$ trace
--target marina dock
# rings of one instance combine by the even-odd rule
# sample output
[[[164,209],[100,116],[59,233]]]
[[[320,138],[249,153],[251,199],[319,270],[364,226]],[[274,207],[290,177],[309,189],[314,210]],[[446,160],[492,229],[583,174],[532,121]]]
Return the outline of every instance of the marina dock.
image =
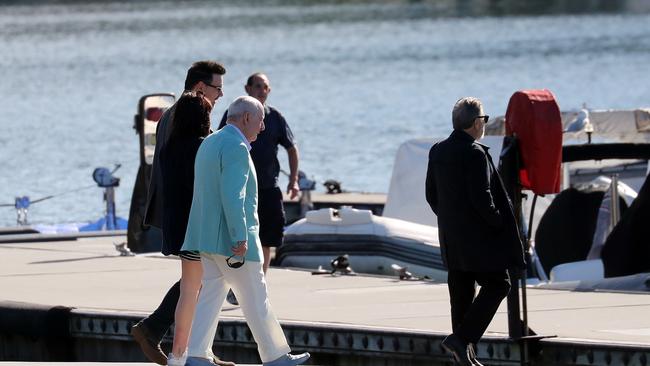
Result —
[[[0,362],[0,366],[57,366],[70,365],[69,361],[64,363],[58,362]],[[150,363],[129,363],[125,362],[119,363],[92,362],[91,362],[79,362],[73,364],[76,366],[150,366],[156,364]],[[258,366],[260,365],[244,364],[238,364],[238,366]]]
[[[114,245],[126,241],[124,235],[59,241],[0,243],[0,308],[0,361],[16,361],[145,362],[144,357],[130,335],[130,327],[156,307],[171,284],[180,277],[179,261],[156,254],[121,256]],[[439,345],[451,330],[449,316],[449,299],[446,285],[425,281],[400,281],[395,277],[314,275],[307,271],[272,268],[268,275],[270,300],[293,349],[312,353],[311,365],[449,365],[450,358]],[[550,336],[530,344],[531,365],[650,365],[650,293],[577,292],[528,288],[528,316],[530,327],[539,335]],[[251,364],[259,363],[254,342],[239,308],[225,303],[215,341],[215,352],[223,358]],[[478,347],[478,358],[490,365],[520,365],[521,343],[508,339],[505,301]],[[169,346],[173,335],[169,333],[163,348]]]
[[[0,362],[0,366],[58,366],[68,365],[71,363],[45,362]],[[74,363],[75,366],[151,366],[153,363],[111,363],[89,362],[80,362],[78,363]],[[241,366],[254,366],[252,365],[238,365]]]

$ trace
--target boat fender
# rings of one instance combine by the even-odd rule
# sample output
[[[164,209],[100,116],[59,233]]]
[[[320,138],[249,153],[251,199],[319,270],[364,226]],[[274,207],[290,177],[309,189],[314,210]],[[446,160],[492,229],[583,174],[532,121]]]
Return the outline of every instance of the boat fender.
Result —
[[[305,220],[310,223],[326,225],[333,225],[337,221],[341,220],[335,217],[335,209],[331,208],[323,208],[323,209],[308,211],[305,215]]]

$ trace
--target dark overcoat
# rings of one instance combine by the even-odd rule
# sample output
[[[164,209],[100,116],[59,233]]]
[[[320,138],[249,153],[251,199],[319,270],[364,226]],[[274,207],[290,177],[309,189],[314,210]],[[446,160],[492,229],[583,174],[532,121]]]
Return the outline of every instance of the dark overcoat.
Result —
[[[506,269],[521,269],[525,267],[523,247],[512,206],[499,175],[488,152],[488,147],[475,141],[473,137],[463,131],[455,130],[447,139],[436,144],[430,149],[426,183],[426,198],[433,211],[438,217],[439,236],[443,260],[449,270],[480,272],[500,271]]]

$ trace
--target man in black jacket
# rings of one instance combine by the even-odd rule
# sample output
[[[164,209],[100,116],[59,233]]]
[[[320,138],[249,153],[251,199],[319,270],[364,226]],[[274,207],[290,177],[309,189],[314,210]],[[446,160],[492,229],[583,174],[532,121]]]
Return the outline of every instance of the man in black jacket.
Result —
[[[448,270],[448,285],[450,296],[452,325],[453,333],[444,340],[442,345],[452,354],[456,362],[461,365],[480,365],[475,356],[474,347],[487,328],[502,301],[510,291],[510,279],[507,269],[521,268],[525,266],[523,248],[511,203],[488,151],[488,147],[475,141],[483,137],[489,117],[485,115],[480,100],[469,97],[458,100],[452,112],[453,131],[447,139],[436,144],[430,149],[426,183],[426,199],[438,218],[439,238],[443,259]],[[476,282],[482,287],[477,296],[475,291]]]
[[[298,184],[298,173],[299,155],[297,145],[293,133],[283,115],[275,108],[266,102],[271,90],[270,82],[268,76],[260,72],[256,72],[248,77],[245,88],[248,95],[255,98],[263,104],[265,111],[264,123],[265,128],[251,144],[251,156],[257,173],[258,189],[258,214],[260,222],[259,230],[264,258],[263,268],[265,275],[270,264],[272,247],[276,248],[282,245],[285,220],[282,191],[278,186],[278,178],[280,171],[280,165],[278,159],[278,146],[282,146],[287,152],[289,171],[289,180],[286,191],[290,199],[296,198],[300,192]],[[222,118],[219,129],[226,125],[227,111]]]
[[[180,294],[180,280],[171,286],[157,309],[147,317],[135,324],[131,329],[131,333],[149,360],[160,365],[168,365],[167,357],[160,347],[161,342],[169,327],[173,324],[176,307]],[[156,143],[144,219],[144,224],[162,229],[163,213],[163,180],[160,165],[160,152],[169,140],[176,104],[175,104],[164,112],[157,126],[156,133]],[[208,60],[194,62],[187,72],[184,90],[189,91],[200,92],[214,105],[223,94],[223,76],[226,72],[225,67],[220,63]],[[216,365],[225,366],[235,366],[233,362],[220,360],[216,355],[214,361]]]

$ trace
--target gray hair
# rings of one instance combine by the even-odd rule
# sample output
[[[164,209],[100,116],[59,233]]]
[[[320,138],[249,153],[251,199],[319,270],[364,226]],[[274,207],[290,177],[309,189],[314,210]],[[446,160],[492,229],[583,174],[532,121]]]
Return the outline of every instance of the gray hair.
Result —
[[[455,104],[452,113],[452,118],[453,128],[456,130],[464,130],[469,128],[473,125],[475,118],[481,114],[482,104],[478,98],[472,97],[466,97],[458,100]]]
[[[252,114],[259,113],[263,115],[264,111],[263,105],[256,99],[252,97],[248,96],[240,96],[233,101],[230,105],[227,111],[227,120],[238,120],[247,112]]]

